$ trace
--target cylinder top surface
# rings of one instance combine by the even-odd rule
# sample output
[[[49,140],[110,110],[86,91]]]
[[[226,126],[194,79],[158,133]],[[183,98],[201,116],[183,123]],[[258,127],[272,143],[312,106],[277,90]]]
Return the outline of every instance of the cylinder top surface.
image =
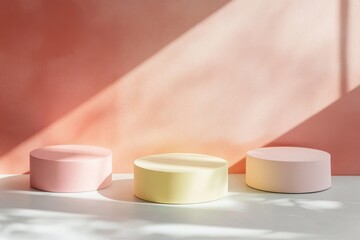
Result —
[[[218,168],[224,166],[228,162],[222,158],[206,155],[201,154],[181,153],[166,153],[164,154],[160,154],[143,157],[138,159],[134,162],[135,166],[155,171],[174,172],[190,172],[202,170],[210,170]]]
[[[329,160],[330,154],[324,151],[319,150],[315,149],[298,147],[269,147],[265,148],[260,148],[248,151],[247,154],[248,156],[259,159],[275,161],[298,162],[303,162],[318,161]]]
[[[101,147],[86,145],[54,145],[36,149],[30,152],[31,156],[42,160],[68,162],[75,162],[101,159],[107,157],[111,155],[111,151],[107,149]]]

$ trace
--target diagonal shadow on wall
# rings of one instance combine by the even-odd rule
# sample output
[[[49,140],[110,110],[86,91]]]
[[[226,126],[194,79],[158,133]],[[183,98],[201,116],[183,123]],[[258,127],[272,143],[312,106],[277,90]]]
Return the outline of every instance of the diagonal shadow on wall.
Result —
[[[337,65],[338,41],[335,27],[323,28],[330,22],[336,22],[337,4],[330,5],[320,18],[314,5],[298,2],[294,4],[281,4],[273,8],[265,1],[261,6],[249,3],[244,6],[245,1],[236,1],[228,5],[184,35],[151,58],[103,90],[99,89],[96,95],[46,128],[19,144],[2,157],[2,169],[17,171],[27,170],[27,152],[38,145],[64,143],[93,144],[105,146],[114,151],[114,172],[131,172],[132,160],[139,156],[162,152],[196,152],[217,155],[229,160],[230,165],[242,157],[246,149],[263,145],[277,137],[327,106],[339,97],[339,90]],[[312,18],[303,18],[305,13],[319,20],[312,22]],[[288,113],[280,117],[279,111]],[[244,116],[256,116],[245,120]],[[268,122],[274,123],[269,129]],[[320,1],[317,6],[323,7]],[[319,84],[324,88],[318,89]]]
[[[356,175],[360,173],[360,164],[354,164],[360,161],[359,134],[360,124],[360,116],[356,113],[360,112],[360,87],[357,87],[329,106],[318,113],[264,146],[264,147],[273,146],[300,146],[320,149],[330,152],[332,156],[332,174],[337,175]],[[242,159],[230,167],[230,172],[245,172],[245,159]]]
[[[338,26],[339,74],[339,93],[342,97],[335,102],[318,113],[264,146],[264,147],[273,146],[299,146],[322,149],[331,153],[332,157],[332,175],[358,175],[360,172],[360,165],[354,163],[360,161],[360,151],[357,140],[358,136],[357,129],[360,129],[360,117],[358,113],[360,112],[360,86],[348,92],[348,48],[349,22],[349,14],[350,4],[349,0],[339,1],[338,10]],[[246,167],[245,157],[231,166],[229,172],[244,172]]]
[[[89,99],[154,54],[176,38],[226,4],[229,0],[171,1],[130,1],[102,2],[96,1],[84,2],[66,1],[0,1],[0,8],[0,79],[0,114],[1,118],[0,131],[0,155],[4,154],[21,142],[45,128]]]

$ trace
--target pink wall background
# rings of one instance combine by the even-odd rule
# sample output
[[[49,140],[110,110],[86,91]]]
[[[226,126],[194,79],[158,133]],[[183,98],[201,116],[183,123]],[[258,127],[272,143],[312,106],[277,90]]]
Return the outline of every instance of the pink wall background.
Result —
[[[331,153],[333,174],[360,174],[360,14],[360,0],[270,1],[263,0],[247,1],[199,0],[167,1],[163,0],[125,1],[46,1],[4,0],[0,5],[0,173],[21,173],[29,171],[28,152],[34,148],[54,144],[72,143],[100,145],[112,149],[114,156],[114,172],[132,172],[132,161],[142,155],[164,152],[195,152],[216,155],[228,159],[231,173],[244,172],[246,151],[253,148],[272,145],[285,145],[302,146],[322,149]]]

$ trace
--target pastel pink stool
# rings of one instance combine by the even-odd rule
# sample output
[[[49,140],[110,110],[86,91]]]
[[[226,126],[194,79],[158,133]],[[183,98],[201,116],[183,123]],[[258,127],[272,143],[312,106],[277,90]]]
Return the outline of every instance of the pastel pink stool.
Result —
[[[319,150],[307,148],[295,147],[270,147],[266,148],[261,148],[248,151],[246,157],[246,184],[251,187],[261,190],[273,192],[290,193],[304,193],[321,191],[327,189],[331,186],[331,157],[329,153]]]
[[[31,187],[45,191],[56,192],[76,192],[91,191],[104,188],[110,186],[112,181],[112,154],[110,150],[96,146],[82,145],[55,145],[36,149],[30,152],[30,183]]]

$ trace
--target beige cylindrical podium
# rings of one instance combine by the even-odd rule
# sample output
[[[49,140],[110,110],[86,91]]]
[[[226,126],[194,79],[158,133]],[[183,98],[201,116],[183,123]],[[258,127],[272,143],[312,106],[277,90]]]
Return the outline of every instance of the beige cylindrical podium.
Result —
[[[227,161],[221,158],[207,155],[184,153],[168,153],[164,154],[152,155],[140,158],[134,161],[134,195],[144,200],[159,203],[184,204],[211,201],[222,197],[227,194],[228,186],[228,174]]]
[[[315,192],[327,189],[331,186],[331,157],[329,153],[319,150],[307,148],[295,147],[270,147],[266,148],[261,148],[248,151],[246,157],[246,184],[251,187],[261,190],[273,192],[290,193],[298,193]]]

